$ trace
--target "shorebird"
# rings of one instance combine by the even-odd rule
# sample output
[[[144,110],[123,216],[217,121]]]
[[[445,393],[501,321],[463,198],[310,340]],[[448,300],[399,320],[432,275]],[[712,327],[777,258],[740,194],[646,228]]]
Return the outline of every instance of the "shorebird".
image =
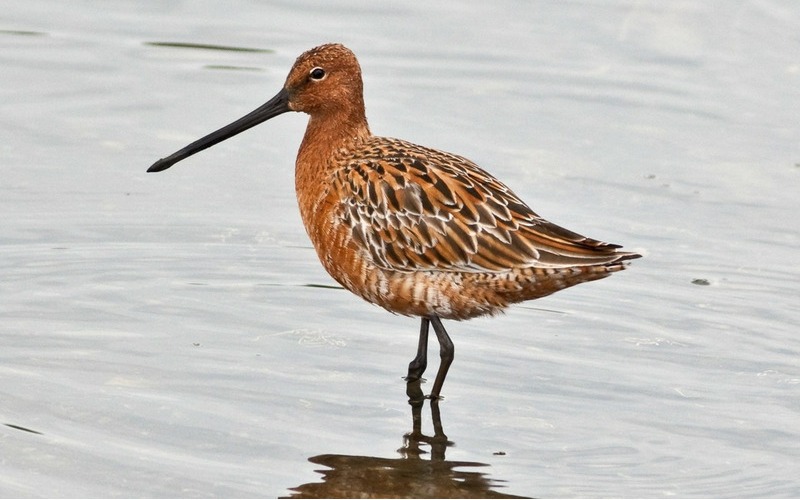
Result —
[[[355,294],[394,313],[422,318],[417,353],[408,366],[407,381],[419,380],[427,366],[428,331],[432,324],[440,346],[440,365],[429,397],[437,400],[454,355],[454,347],[441,319],[461,320],[498,313],[511,304],[538,298],[580,283],[600,279],[625,268],[626,261],[640,257],[638,253],[621,251],[621,246],[591,239],[556,225],[539,216],[503,183],[465,157],[400,140],[372,135],[366,119],[360,66],[353,52],[341,44],[325,44],[299,55],[280,91],[273,98],[245,116],[154,163],[147,172],[159,172],[192,155],[287,111],[302,112],[311,115],[296,159],[295,186],[302,221],[324,268],[338,283]]]

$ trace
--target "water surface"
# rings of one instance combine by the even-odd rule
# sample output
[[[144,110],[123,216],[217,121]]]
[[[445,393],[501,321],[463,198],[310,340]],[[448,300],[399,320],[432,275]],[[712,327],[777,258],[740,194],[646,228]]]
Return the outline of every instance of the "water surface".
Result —
[[[800,8],[793,1],[676,3],[616,2],[468,2],[387,6],[366,2],[236,2],[69,3],[41,0],[9,5],[0,16],[0,159],[0,495],[26,497],[198,497],[354,495],[343,484],[373,495],[601,497],[677,496],[778,497],[800,496],[800,342],[798,336],[800,107]],[[541,215],[571,229],[646,253],[627,272],[510,309],[503,317],[446,323],[458,351],[438,408],[411,406],[402,377],[415,349],[418,320],[390,315],[336,287],[317,261],[296,212],[292,167],[306,117],[286,114],[158,175],[144,173],[152,162],[250,110],[276,93],[299,52],[328,41],[342,41],[358,54],[364,71],[367,112],[374,133],[399,137],[469,156],[506,182]]]

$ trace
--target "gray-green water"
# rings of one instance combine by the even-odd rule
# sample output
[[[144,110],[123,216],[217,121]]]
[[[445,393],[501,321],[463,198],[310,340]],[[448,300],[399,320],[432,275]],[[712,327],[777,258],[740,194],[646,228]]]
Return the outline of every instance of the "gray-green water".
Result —
[[[280,496],[300,492],[334,496],[346,485],[368,493],[554,496],[800,496],[800,264],[800,119],[800,6],[794,2],[453,2],[390,6],[368,2],[62,2],[33,0],[6,5],[0,20],[0,425],[0,496]],[[457,350],[439,410],[447,442],[409,439],[413,419],[402,376],[415,351],[418,320],[390,315],[337,288],[318,263],[298,218],[293,189],[293,165],[306,117],[284,115],[158,175],[144,173],[150,163],[254,108],[276,93],[299,52],[328,41],[344,42],[361,58],[371,130],[465,155],[503,179],[541,215],[578,232],[647,253],[626,272],[511,309],[506,316],[447,324]],[[434,435],[428,404],[422,410],[422,433]]]

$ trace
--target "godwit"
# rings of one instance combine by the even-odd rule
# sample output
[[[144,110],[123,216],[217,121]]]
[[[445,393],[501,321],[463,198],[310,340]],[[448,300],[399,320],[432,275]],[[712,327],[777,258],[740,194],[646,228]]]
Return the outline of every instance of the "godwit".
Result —
[[[281,90],[272,99],[245,116],[154,163],[147,172],[159,172],[192,155],[289,110],[311,115],[296,159],[295,188],[303,223],[325,269],[336,281],[355,294],[394,313],[422,318],[417,353],[409,365],[407,380],[418,380],[426,369],[428,333],[431,323],[439,341],[441,362],[430,396],[437,400],[454,354],[454,346],[440,319],[462,320],[499,312],[512,303],[539,298],[580,283],[602,278],[625,268],[625,262],[641,255],[619,250],[620,246],[590,239],[549,222],[537,215],[504,184],[466,158],[396,139],[372,136],[366,119],[360,66],[353,52],[339,44],[325,44],[301,54],[295,62]]]

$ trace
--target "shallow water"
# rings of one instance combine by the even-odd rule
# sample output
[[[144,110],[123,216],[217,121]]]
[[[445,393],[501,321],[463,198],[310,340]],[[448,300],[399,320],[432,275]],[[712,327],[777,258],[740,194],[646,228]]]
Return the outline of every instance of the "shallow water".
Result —
[[[365,2],[227,2],[155,3],[30,1],[6,7],[0,15],[0,159],[0,472],[0,496],[124,497],[321,496],[355,495],[609,497],[659,496],[800,497],[799,234],[800,112],[800,8],[793,1],[673,3],[612,2],[442,3],[432,6],[380,6]],[[513,308],[503,317],[446,323],[458,350],[438,408],[410,406],[402,375],[415,350],[418,321],[389,314],[340,290],[321,268],[302,228],[294,201],[292,166],[306,118],[284,115],[158,175],[144,173],[150,163],[255,107],[276,93],[297,54],[326,41],[342,41],[358,53],[365,75],[367,111],[373,131],[467,155],[502,179],[543,216],[570,229],[647,253],[626,272]]]

